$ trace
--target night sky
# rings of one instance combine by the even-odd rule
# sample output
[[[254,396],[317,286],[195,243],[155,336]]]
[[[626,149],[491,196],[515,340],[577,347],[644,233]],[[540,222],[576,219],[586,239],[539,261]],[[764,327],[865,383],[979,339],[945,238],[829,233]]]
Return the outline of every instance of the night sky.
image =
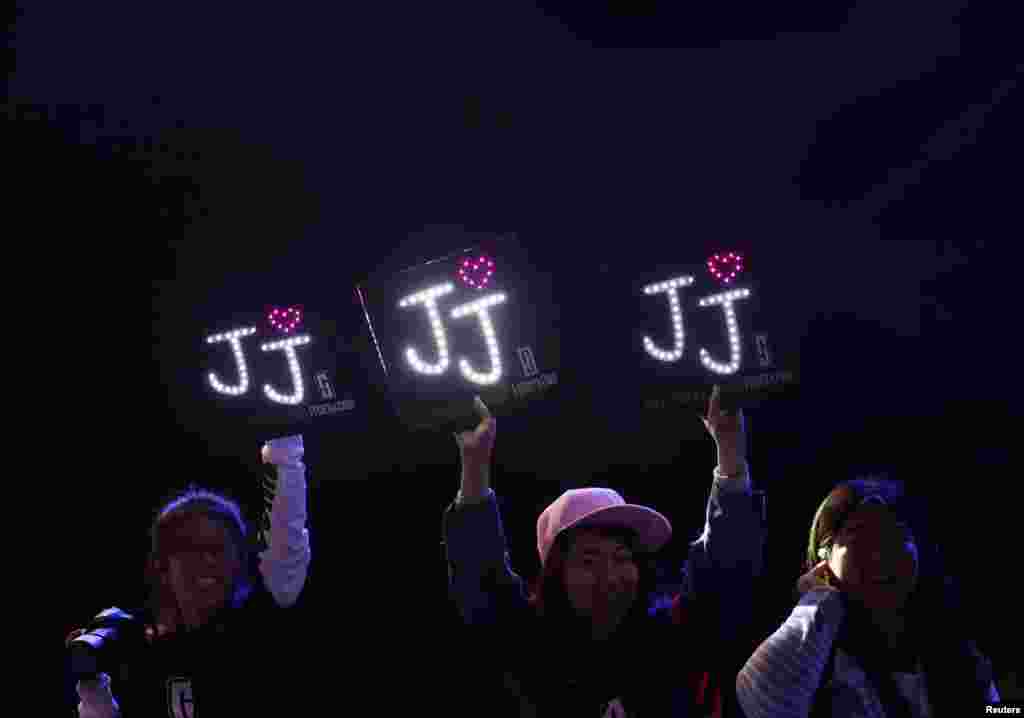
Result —
[[[627,368],[601,363],[602,320],[615,309],[593,289],[663,261],[698,260],[719,249],[742,249],[764,284],[776,331],[800,347],[801,393],[750,413],[750,457],[756,484],[769,493],[770,546],[765,611],[769,621],[787,612],[810,514],[832,483],[862,471],[887,471],[933,500],[949,558],[980,607],[978,638],[997,661],[1016,652],[1000,641],[1012,595],[991,596],[992,574],[1013,578],[1010,496],[1017,483],[1009,449],[1017,430],[1014,265],[1019,223],[1019,38],[997,3],[801,3],[787,11],[742,1],[724,10],[667,10],[664,3],[606,3],[582,12],[569,3],[394,3],[330,9],[321,2],[259,7],[202,3],[58,3],[41,0],[24,9],[14,26],[6,115],[14,142],[6,170],[16,178],[9,231],[23,233],[43,333],[56,347],[24,360],[62,385],[41,381],[34,401],[59,399],[67,409],[36,424],[38,467],[63,487],[62,521],[76,541],[54,552],[72,590],[53,633],[69,630],[105,606],[137,601],[149,518],[164,496],[196,480],[255,504],[258,443],[249,430],[217,414],[195,379],[195,345],[210,318],[273,303],[329,307],[346,342],[366,332],[352,287],[383,266],[398,269],[452,251],[441,226],[513,232],[553,275],[563,296],[562,367],[577,370],[579,385],[563,402],[501,418],[494,485],[503,498],[514,559],[527,575],[536,569],[533,536],[536,513],[565,488],[601,482],[664,511],[677,527],[667,558],[677,560],[700,527],[714,460],[713,445],[679,422],[637,414],[600,396]],[[453,626],[439,544],[441,510],[457,489],[457,454],[450,435],[409,432],[383,410],[350,427],[307,433],[314,560],[310,624],[342,632],[353,616],[379,616],[385,641],[401,636],[403,669],[437,654],[439,637]],[[373,396],[372,361],[357,357],[368,373],[352,375]]]

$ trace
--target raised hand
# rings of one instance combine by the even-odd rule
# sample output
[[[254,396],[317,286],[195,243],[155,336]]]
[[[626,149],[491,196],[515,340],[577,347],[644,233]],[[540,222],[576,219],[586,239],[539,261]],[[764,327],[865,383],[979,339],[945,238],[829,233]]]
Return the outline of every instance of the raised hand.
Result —
[[[717,446],[719,468],[724,475],[733,475],[745,458],[746,448],[745,422],[742,410],[731,412],[722,411],[720,387],[716,385],[713,390],[709,401],[707,414],[703,419],[704,424]]]
[[[460,451],[462,467],[462,492],[464,497],[477,497],[485,493],[489,486],[489,468],[496,436],[496,420],[479,396],[474,398],[474,406],[481,420],[475,429],[455,434],[455,439]]]

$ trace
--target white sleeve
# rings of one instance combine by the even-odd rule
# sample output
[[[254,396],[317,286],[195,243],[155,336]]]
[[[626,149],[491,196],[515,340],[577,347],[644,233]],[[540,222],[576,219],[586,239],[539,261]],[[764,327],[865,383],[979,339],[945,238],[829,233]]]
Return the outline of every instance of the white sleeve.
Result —
[[[835,638],[842,623],[845,610],[839,592],[829,589],[816,589],[805,594],[783,625],[760,645],[736,677],[737,698],[747,718],[804,718],[808,715]]]
[[[120,708],[110,689],[110,675],[101,673],[96,681],[78,681],[77,690],[80,700],[78,707],[79,718],[120,718]]]
[[[270,530],[267,550],[261,552],[259,568],[267,588],[279,606],[288,607],[296,602],[305,583],[311,558],[309,535],[307,527],[305,466],[302,460],[304,449],[301,435],[271,440],[264,449],[264,459],[276,466],[277,479],[269,517]]]

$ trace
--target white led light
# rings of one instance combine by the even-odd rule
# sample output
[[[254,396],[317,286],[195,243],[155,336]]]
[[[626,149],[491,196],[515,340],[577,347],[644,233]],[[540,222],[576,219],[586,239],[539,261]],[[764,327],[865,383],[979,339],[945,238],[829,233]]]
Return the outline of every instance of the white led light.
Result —
[[[719,363],[712,359],[709,352],[704,348],[700,348],[700,360],[705,367],[718,374],[733,374],[739,370],[741,363],[741,344],[734,306],[736,300],[748,298],[750,294],[750,289],[737,289],[700,299],[698,303],[701,307],[719,305],[723,307],[730,346],[730,360],[728,364]]]
[[[433,364],[422,361],[414,347],[407,347],[406,352],[407,360],[414,370],[420,373],[431,375],[439,375],[447,370],[449,363],[449,357],[446,337],[440,315],[437,308],[437,298],[454,291],[454,284],[439,285],[416,293],[402,299],[399,303],[399,307],[404,308],[420,304],[425,305],[437,349],[438,361]]]
[[[280,404],[295,405],[301,403],[304,398],[304,384],[295,347],[311,343],[310,335],[302,335],[267,343],[261,345],[262,351],[274,351],[279,350],[284,351],[293,383],[294,389],[293,393],[289,395],[280,394],[269,384],[264,384],[264,392],[269,399]]]
[[[490,371],[483,373],[475,371],[465,358],[460,359],[459,364],[461,372],[466,379],[474,383],[482,385],[494,384],[501,378],[502,372],[501,357],[493,325],[489,312],[490,308],[506,301],[507,297],[502,292],[482,298],[454,308],[451,313],[453,320],[472,314],[477,314],[486,344],[491,365]]]
[[[693,277],[683,276],[644,287],[644,293],[650,295],[663,292],[668,295],[670,314],[673,328],[674,344],[672,351],[667,351],[660,348],[647,336],[643,336],[643,344],[646,351],[654,358],[664,362],[676,362],[682,357],[684,348],[684,335],[681,304],[679,296],[679,288],[691,285],[694,281]]]
[[[256,330],[254,327],[240,329],[207,337],[207,343],[212,344],[226,341],[230,343],[239,376],[239,383],[233,387],[223,383],[218,379],[214,372],[210,372],[208,376],[210,383],[214,390],[220,393],[232,396],[237,396],[247,393],[249,386],[249,375],[241,345],[241,338],[255,334]]]

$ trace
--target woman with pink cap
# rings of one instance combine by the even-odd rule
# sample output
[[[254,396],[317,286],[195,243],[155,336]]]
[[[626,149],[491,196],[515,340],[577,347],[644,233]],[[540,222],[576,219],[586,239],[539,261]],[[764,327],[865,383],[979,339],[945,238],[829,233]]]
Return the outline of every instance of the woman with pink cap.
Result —
[[[527,716],[587,716],[617,718],[738,714],[732,687],[737,671],[750,652],[753,581],[761,571],[764,526],[752,492],[746,463],[743,415],[722,412],[716,387],[704,422],[719,451],[703,533],[691,546],[683,593],[668,606],[652,605],[654,554],[672,537],[670,522],[654,509],[627,503],[617,492],[603,487],[568,490],[541,513],[537,523],[537,547],[543,571],[532,595],[511,569],[495,493],[490,487],[490,463],[497,423],[479,398],[475,401],[482,419],[476,430],[456,435],[462,459],[461,489],[444,517],[451,592],[474,639],[487,648],[487,663],[501,662],[496,668],[505,678],[503,694],[513,714]]]

